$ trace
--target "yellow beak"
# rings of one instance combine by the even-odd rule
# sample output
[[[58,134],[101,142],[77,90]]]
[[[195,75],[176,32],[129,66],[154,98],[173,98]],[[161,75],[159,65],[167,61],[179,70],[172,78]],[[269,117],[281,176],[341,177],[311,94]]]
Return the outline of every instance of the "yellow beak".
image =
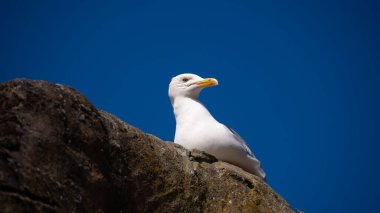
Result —
[[[197,81],[197,85],[201,87],[210,87],[218,85],[218,81],[214,78],[207,78],[202,80],[198,82]]]

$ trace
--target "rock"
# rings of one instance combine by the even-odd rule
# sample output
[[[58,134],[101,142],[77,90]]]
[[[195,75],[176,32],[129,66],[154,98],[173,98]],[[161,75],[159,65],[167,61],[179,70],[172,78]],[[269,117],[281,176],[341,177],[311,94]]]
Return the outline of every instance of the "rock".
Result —
[[[0,208],[2,212],[213,212],[293,212],[284,199],[271,189],[267,183],[235,166],[219,161],[211,155],[195,150],[189,151],[180,146],[170,142],[165,142],[154,136],[143,132],[129,125],[112,115],[97,109],[82,95],[74,89],[62,85],[24,79],[17,79],[0,85]]]

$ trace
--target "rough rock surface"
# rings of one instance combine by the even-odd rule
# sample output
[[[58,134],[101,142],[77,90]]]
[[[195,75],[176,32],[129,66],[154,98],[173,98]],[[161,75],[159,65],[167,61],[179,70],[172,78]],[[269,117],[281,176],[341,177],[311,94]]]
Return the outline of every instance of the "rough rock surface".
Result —
[[[35,81],[24,79],[17,79],[0,85],[0,212],[212,212],[292,212],[288,204],[262,180],[232,165],[217,161],[214,157],[196,150],[189,151],[173,143],[165,142],[154,136],[143,132],[125,123],[114,116],[95,108],[83,95],[69,87],[42,81]]]

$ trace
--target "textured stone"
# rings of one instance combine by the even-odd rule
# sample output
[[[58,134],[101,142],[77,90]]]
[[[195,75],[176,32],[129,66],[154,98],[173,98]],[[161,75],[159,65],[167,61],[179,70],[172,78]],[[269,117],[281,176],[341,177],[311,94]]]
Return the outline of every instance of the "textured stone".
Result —
[[[62,85],[24,79],[17,79],[0,85],[0,208],[2,212],[155,212],[292,212],[288,204],[267,183],[235,166],[219,161],[211,155],[195,150],[190,151],[170,142],[165,142],[154,136],[143,132],[129,125],[112,115],[97,109],[82,95],[74,89]]]

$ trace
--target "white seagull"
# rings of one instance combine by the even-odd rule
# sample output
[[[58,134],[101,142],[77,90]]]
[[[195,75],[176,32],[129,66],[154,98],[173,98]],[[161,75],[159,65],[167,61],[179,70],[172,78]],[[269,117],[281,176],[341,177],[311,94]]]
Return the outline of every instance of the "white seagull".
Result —
[[[176,127],[174,143],[180,144],[187,149],[197,149],[211,154],[220,160],[230,163],[239,167],[250,173],[265,179],[265,173],[262,169],[259,161],[248,147],[245,142],[236,132],[217,121],[199,100],[199,95],[203,88],[210,87],[218,85],[218,81],[213,78],[202,78],[194,74],[181,74],[172,78],[169,87],[169,95],[174,111],[176,122]]]

